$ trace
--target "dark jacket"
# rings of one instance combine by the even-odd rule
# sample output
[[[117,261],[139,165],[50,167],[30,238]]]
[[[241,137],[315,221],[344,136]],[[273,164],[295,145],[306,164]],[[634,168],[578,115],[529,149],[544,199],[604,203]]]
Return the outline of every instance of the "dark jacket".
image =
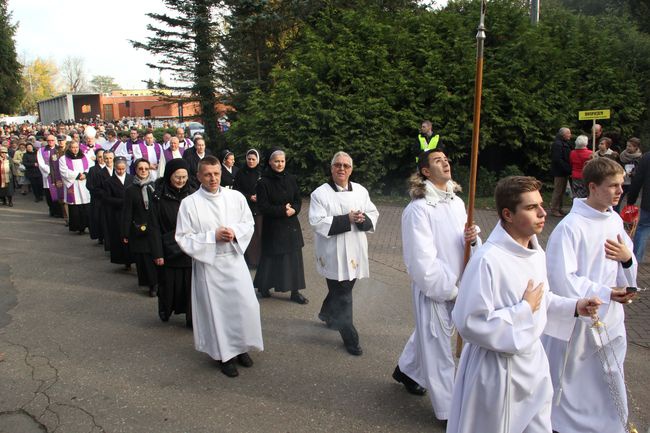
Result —
[[[109,177],[105,177],[102,183],[102,210],[104,214],[106,230],[104,234],[105,242],[110,251],[110,259],[111,263],[122,264],[129,264],[133,262],[128,250],[128,246],[123,244],[120,231],[121,223],[121,218],[124,201],[125,191],[132,184],[133,176],[127,173],[124,186],[120,181],[115,174]],[[109,174],[105,168],[103,172],[105,176]]]
[[[650,212],[650,152],[648,152],[640,159],[628,191],[627,202],[629,204],[635,204],[638,198],[639,194],[641,194],[641,203],[640,208],[647,212]]]
[[[196,153],[196,150],[193,146],[185,151],[182,157],[188,162],[189,168],[188,173],[189,181],[193,189],[199,189],[200,183],[196,177],[198,170],[198,166],[200,159]],[[205,156],[212,155],[212,152],[206,148],[205,151]]]
[[[262,248],[262,254],[274,255],[290,253],[301,249],[304,243],[298,218],[301,207],[301,197],[295,176],[283,172],[279,174],[267,168],[256,186],[258,212],[263,215]],[[296,212],[292,217],[286,217],[286,203],[290,203]]]
[[[240,191],[245,197],[253,216],[258,215],[258,210],[257,203],[251,200],[251,196],[256,194],[256,187],[258,182],[261,177],[261,170],[259,165],[254,168],[250,168],[246,166],[239,170],[235,176],[233,187],[233,189]]]
[[[122,211],[120,231],[120,237],[128,239],[129,249],[131,253],[148,253],[155,257],[162,257],[162,252],[158,250],[159,243],[157,229],[157,224],[154,217],[153,206],[153,184],[149,184],[148,191],[149,210],[145,209],[144,203],[140,186],[134,183],[125,190],[124,203]]]
[[[570,142],[563,140],[562,136],[559,133],[552,145],[551,150],[551,175],[554,177],[569,177],[571,174],[570,156],[571,148]]]
[[[165,262],[164,266],[176,268],[182,267],[189,268],[193,265],[191,257],[182,252],[175,239],[176,224],[180,202],[194,191],[189,182],[180,190],[176,190],[165,183],[165,181],[158,184],[154,194],[154,210],[156,221],[156,225],[159,231],[158,242],[159,240],[158,251],[162,251],[162,256],[154,256],[154,258],[163,257]]]
[[[25,174],[26,178],[41,178],[42,176],[38,166],[37,151],[31,152],[24,152],[22,163],[26,167]]]
[[[234,183],[234,180],[236,175],[239,170],[239,168],[235,166],[232,167],[232,174],[227,170],[223,164],[221,166],[221,180],[220,185],[223,187],[227,187],[232,188]]]

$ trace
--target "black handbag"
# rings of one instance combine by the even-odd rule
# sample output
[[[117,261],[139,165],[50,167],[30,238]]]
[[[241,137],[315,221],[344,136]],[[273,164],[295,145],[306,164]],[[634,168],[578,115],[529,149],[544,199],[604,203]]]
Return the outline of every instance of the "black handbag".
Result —
[[[145,224],[141,224],[134,222],[132,222],[136,237],[146,237],[148,233],[148,227],[146,223]]]

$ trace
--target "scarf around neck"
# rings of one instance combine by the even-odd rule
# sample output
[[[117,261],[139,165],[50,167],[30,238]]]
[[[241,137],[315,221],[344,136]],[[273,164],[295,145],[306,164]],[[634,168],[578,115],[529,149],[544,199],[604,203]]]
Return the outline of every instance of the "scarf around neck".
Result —
[[[133,180],[133,183],[141,188],[141,191],[145,210],[149,210],[149,195],[148,190],[153,192],[153,181],[149,176],[145,179],[140,179],[139,177],[135,176]]]

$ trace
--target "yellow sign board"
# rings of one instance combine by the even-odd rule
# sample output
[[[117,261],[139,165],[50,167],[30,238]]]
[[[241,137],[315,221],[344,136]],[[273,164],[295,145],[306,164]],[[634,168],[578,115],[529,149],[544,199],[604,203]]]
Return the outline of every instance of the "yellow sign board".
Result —
[[[610,109],[604,110],[595,110],[579,111],[579,120],[589,120],[606,119],[610,119]]]

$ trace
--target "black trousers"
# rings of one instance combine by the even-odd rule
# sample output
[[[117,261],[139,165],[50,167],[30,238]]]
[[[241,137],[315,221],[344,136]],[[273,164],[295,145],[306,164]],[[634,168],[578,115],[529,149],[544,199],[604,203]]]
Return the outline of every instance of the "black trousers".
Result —
[[[353,303],[352,292],[356,279],[348,281],[339,281],[326,279],[328,290],[328,294],[323,302],[321,309],[320,314],[328,318],[332,328],[339,330],[345,343],[358,344],[358,335],[353,323]]]
[[[43,199],[43,181],[41,177],[35,178],[37,177],[28,177],[28,179],[32,187],[32,189],[35,199],[39,201]]]
[[[55,217],[63,217],[63,213],[62,206],[58,201],[52,201],[50,193],[49,188],[44,188],[43,192],[45,196],[47,204],[49,208],[49,215]]]

